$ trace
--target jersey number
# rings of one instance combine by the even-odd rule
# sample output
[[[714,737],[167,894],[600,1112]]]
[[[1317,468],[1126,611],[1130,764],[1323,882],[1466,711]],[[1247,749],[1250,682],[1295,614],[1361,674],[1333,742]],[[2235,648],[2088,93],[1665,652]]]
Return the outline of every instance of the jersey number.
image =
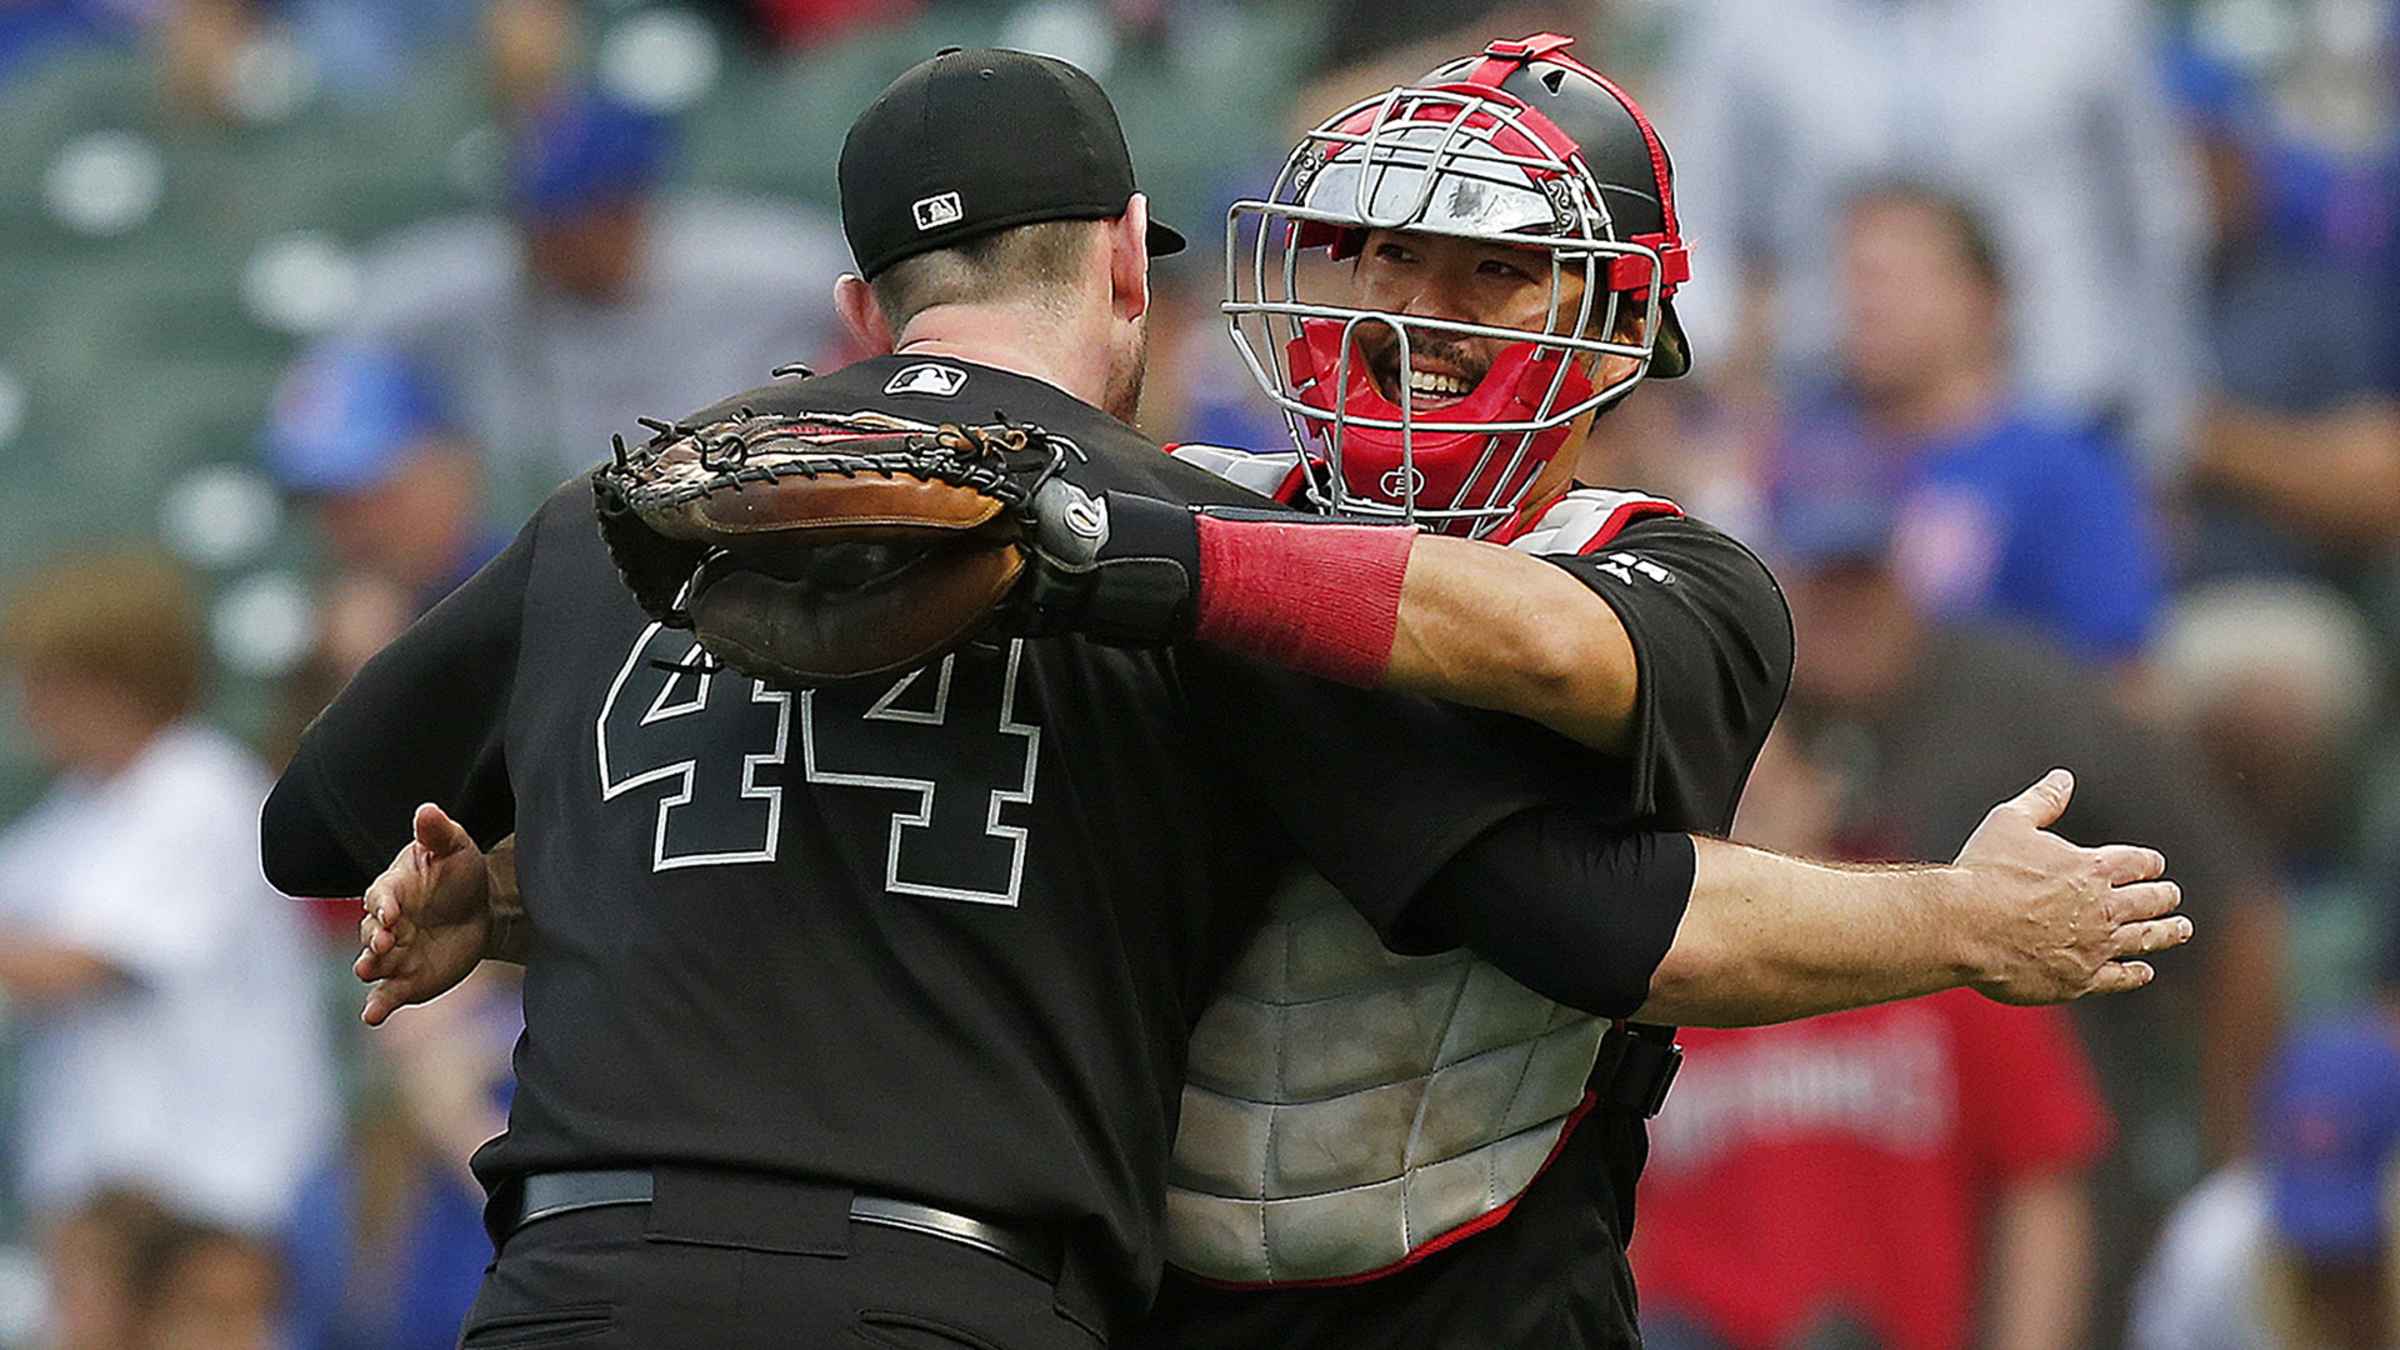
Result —
[[[642,634],[612,684],[597,724],[602,799],[658,792],[653,839],[653,870],[775,861],[780,840],[784,787],[796,779],[789,758],[797,720],[798,782],[902,796],[886,825],[885,890],[893,893],[1013,907],[1021,886],[1028,831],[1003,819],[1009,807],[1033,802],[1041,730],[1016,716],[1024,642],[1012,641],[1004,652],[965,650],[885,684],[790,692],[726,670],[709,669],[691,636],[653,624]]]

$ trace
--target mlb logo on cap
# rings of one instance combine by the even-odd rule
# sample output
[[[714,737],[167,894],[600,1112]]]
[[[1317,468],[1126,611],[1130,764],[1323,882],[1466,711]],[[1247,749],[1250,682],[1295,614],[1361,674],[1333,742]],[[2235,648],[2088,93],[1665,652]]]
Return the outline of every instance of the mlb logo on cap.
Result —
[[[919,231],[928,231],[963,219],[963,210],[958,192],[946,192],[915,202],[914,207],[915,222]]]
[[[900,74],[854,121],[845,137],[838,169],[842,222],[860,276],[871,281],[896,262],[1007,229],[1049,221],[1121,219],[1137,189],[1116,111],[1089,75],[1062,61],[1015,50],[950,48]],[[1182,235],[1152,219],[1147,243],[1153,257],[1183,248]]]

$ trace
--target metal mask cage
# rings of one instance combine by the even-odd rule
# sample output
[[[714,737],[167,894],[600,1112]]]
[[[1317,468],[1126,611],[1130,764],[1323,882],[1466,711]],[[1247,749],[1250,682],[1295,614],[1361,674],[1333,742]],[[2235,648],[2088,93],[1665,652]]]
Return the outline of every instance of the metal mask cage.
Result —
[[[1252,376],[1285,417],[1307,467],[1309,496],[1328,510],[1430,523],[1467,522],[1482,534],[1512,517],[1536,474],[1522,473],[1537,437],[1619,399],[1649,373],[1660,327],[1663,262],[1655,248],[1618,238],[1595,179],[1579,154],[1559,154],[1516,102],[1459,90],[1399,87],[1345,109],[1306,135],[1288,157],[1267,198],[1235,202],[1227,219],[1225,313],[1235,345]],[[1541,331],[1434,318],[1315,301],[1302,294],[1302,256],[1330,236],[1374,230],[1422,233],[1543,251],[1549,262],[1549,296]],[[1419,415],[1406,373],[1412,368],[1412,332],[1533,343],[1537,356],[1561,356],[1531,415],[1510,420],[1467,421]],[[1396,418],[1354,414],[1348,405],[1357,330],[1372,323],[1395,333],[1400,372]],[[1340,469],[1343,437],[1351,427],[1400,433],[1402,496],[1398,503],[1351,493]],[[1485,435],[1487,441],[1453,501],[1420,503],[1414,445],[1418,435]],[[1314,323],[1339,323],[1341,343],[1327,407],[1305,401],[1290,349]],[[1625,292],[1609,286],[1617,259],[1642,258],[1648,277],[1641,342],[1613,341]],[[1633,370],[1568,403],[1560,398],[1577,359],[1632,358]],[[1580,273],[1585,286],[1573,307],[1560,303],[1569,273]],[[1503,466],[1479,501],[1469,501],[1495,461]],[[1312,427],[1324,431],[1325,457],[1311,453]]]

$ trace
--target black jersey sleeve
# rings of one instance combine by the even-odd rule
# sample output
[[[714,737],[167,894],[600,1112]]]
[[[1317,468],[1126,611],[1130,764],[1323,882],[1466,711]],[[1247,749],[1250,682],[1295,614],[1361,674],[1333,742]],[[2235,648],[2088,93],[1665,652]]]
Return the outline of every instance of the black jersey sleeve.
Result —
[[[1427,698],[1351,688],[1196,646],[1184,650],[1186,684],[1212,747],[1223,757],[1236,788],[1368,919],[1388,931],[1433,875],[1484,831],[1545,799],[1545,781],[1535,764],[1496,749],[1473,712]]]
[[[1794,647],[1791,619],[1780,588],[1757,557],[1725,533],[1701,522],[1677,516],[1640,520],[1592,552],[1544,557],[1574,576],[1612,607],[1631,640],[1639,671],[1635,721],[1625,761],[1630,814],[1708,833],[1729,829],[1742,785],[1782,706],[1791,680]]]
[[[1195,679],[1214,743],[1228,756],[1238,790],[1369,920],[1394,950],[1407,953],[1471,947],[1522,983],[1561,1003],[1602,1015],[1622,1016],[1646,1000],[1651,976],[1673,940],[1690,895],[1696,856],[1689,835],[1636,827],[1602,797],[1566,790],[1538,758],[1512,753],[1490,718],[1433,701],[1348,689],[1237,661]]]
[[[514,809],[504,749],[504,721],[515,677],[524,599],[541,518],[536,517],[502,553],[371,660],[310,727],[262,811],[262,859],[269,881],[289,894],[359,895],[410,837],[411,813],[422,802],[437,802],[486,847],[514,830]]]
[[[1480,835],[1434,875],[1388,940],[1396,952],[1413,953],[1468,947],[1530,989],[1558,1002],[1601,1017],[1625,1017],[1647,1002],[1652,976],[1672,945],[1689,901],[1696,874],[1696,848],[1690,834],[1624,830],[1603,824],[1575,808],[1552,805],[1521,812]]]
[[[1257,803],[1290,834],[1299,851],[1392,941],[1418,947],[1467,936],[1438,914],[1423,924],[1411,911],[1439,874],[1450,897],[1469,894],[1485,881],[1540,887],[1561,901],[1591,896],[1596,869],[1623,863],[1639,872],[1634,854],[1594,852],[1640,828],[1710,832],[1728,827],[1746,774],[1779,710],[1791,675],[1792,644],[1789,614],[1769,573],[1747,550],[1713,528],[1678,517],[1641,521],[1591,555],[1549,557],[1610,602],[1632,639],[1641,678],[1630,763],[1601,757],[1521,720],[1410,696],[1355,690],[1196,648],[1186,653],[1197,710]],[[1470,851],[1488,832],[1533,806],[1563,807],[1545,838],[1555,843],[1573,823],[1589,848],[1541,848],[1519,855],[1506,838]],[[1667,875],[1654,913],[1670,941],[1689,883]],[[1621,950],[1656,946],[1646,938]]]

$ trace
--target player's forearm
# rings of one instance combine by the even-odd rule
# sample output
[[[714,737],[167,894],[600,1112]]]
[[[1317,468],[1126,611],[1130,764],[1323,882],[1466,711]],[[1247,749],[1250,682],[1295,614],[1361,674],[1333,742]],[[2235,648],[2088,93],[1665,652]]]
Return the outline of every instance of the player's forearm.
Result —
[[[524,965],[530,948],[531,928],[526,916],[517,880],[516,839],[513,834],[502,840],[486,853],[485,864],[489,878],[488,899],[490,923],[484,949],[484,959]]]
[[[1610,751],[1622,746],[1636,707],[1637,669],[1633,646],[1613,608],[1568,573],[1526,553],[1459,538],[1425,535],[1415,540],[1408,562],[1384,686],[1526,717],[1587,746]]]
[[[1987,1307],[1989,1324],[1982,1342],[1995,1350],[2064,1350],[2081,1344],[2088,1311],[2092,1236],[2089,1197],[2081,1174],[2062,1174],[2012,1184],[2001,1195],[1994,1213]]]
[[[1965,883],[1955,869],[1929,865],[1861,870],[1814,863],[1686,834],[1618,831],[1575,811],[1547,806],[1521,812],[1475,839],[1426,885],[1389,935],[1404,950],[1469,947],[1520,983],[1554,1001],[1597,1015],[1660,1023],[1713,1026],[1763,1025],[1956,987],[1977,972],[1966,957],[1958,897]]]
[[[1621,745],[1635,706],[1636,664],[1632,645],[1612,608],[1567,574],[1533,556],[1486,543],[1414,533],[1401,527],[1301,519],[1203,516],[1197,520],[1195,636],[1238,654],[1342,682],[1418,693],[1527,717],[1587,745],[1605,749]]]
[[[1716,840],[1697,840],[1695,882],[1672,945],[1656,970],[1636,1020],[1671,1024],[1732,1027],[1762,1025],[1937,992],[1967,983],[1974,973],[1956,919],[1964,876],[1954,867],[1929,865],[1859,868],[1806,861]]]

